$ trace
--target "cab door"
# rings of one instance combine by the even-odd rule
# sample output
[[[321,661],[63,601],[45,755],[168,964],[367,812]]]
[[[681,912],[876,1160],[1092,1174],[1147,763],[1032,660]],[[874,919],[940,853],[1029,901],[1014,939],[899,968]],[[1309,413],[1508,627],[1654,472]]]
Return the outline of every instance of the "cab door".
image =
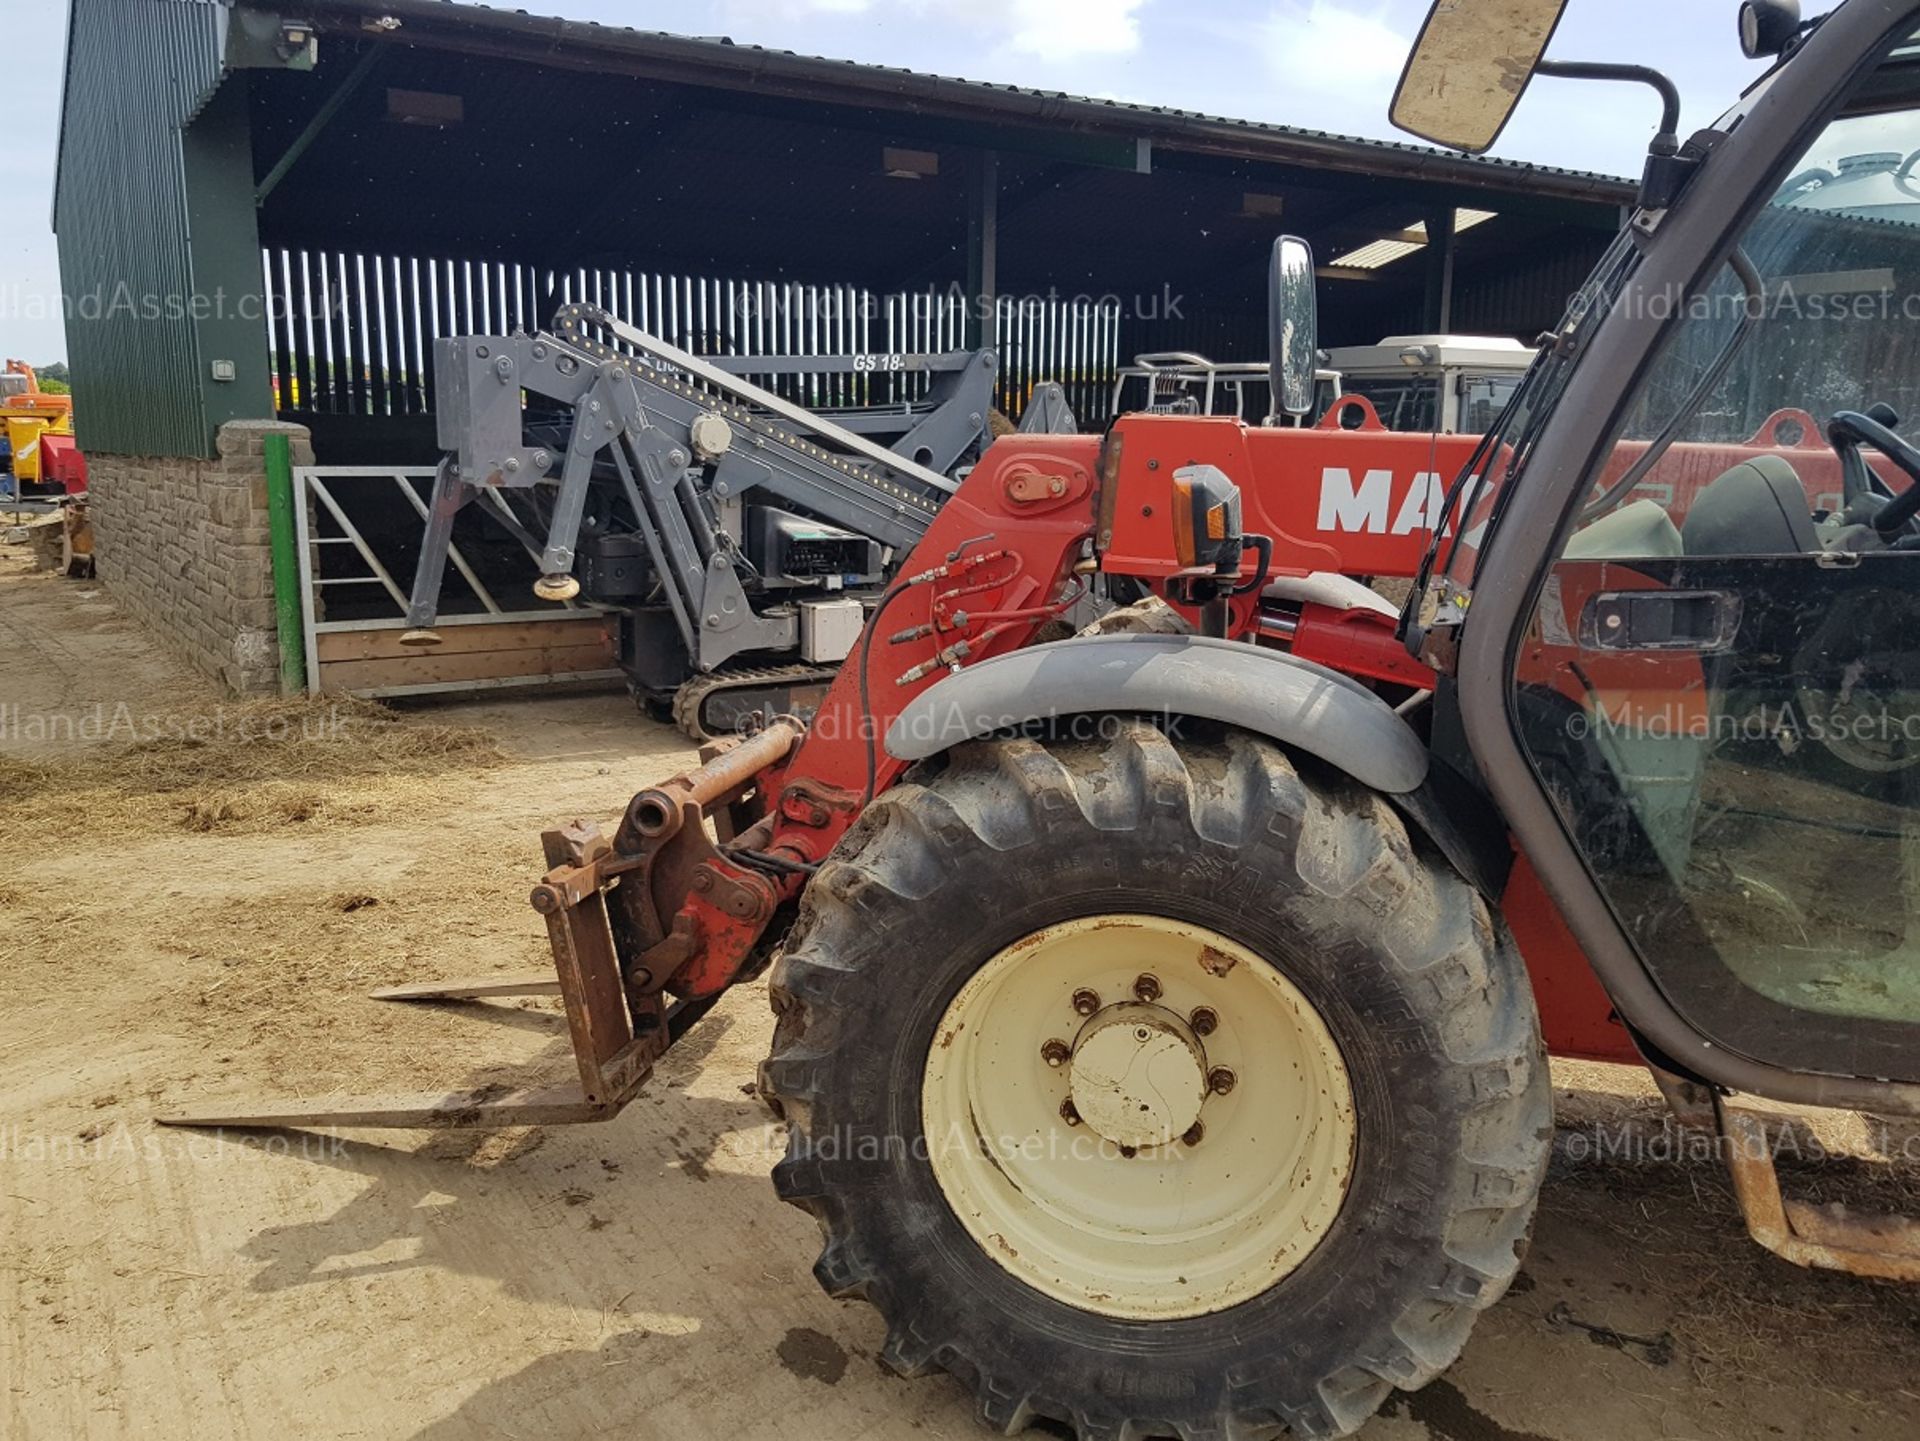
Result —
[[[1851,480],[1825,434],[1838,414],[1872,411],[1905,447],[1920,439],[1920,179],[1892,173],[1920,149],[1920,114],[1880,108],[1831,124],[1740,242],[1748,276],[1729,270],[1673,330],[1639,388],[1619,442],[1595,469],[1581,524],[1551,570],[1512,664],[1510,700],[1525,755],[1647,971],[1675,1010],[1711,1042],[1753,1060],[1798,1071],[1920,1082],[1920,525],[1879,530],[1873,518],[1914,482],[1896,461],[1867,448]],[[1806,174],[1859,175],[1862,155],[1887,157],[1885,187],[1808,186]]]

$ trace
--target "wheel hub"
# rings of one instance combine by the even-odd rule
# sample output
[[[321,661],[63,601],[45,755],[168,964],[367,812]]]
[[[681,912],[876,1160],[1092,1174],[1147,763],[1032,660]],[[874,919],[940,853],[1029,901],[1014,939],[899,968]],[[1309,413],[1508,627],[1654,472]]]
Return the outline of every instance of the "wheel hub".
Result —
[[[1198,1316],[1226,1309],[1263,1292],[1297,1267],[1331,1229],[1345,1196],[1355,1150],[1355,1112],[1346,1066],[1326,1023],[1287,977],[1244,944],[1208,928],[1155,915],[1114,912],[1059,922],[1018,940],[987,960],[948,1003],[927,1052],[920,1104],[932,1172],[954,1215],[995,1263],[1042,1293],[1091,1312],[1131,1320]]]
[[[1117,1146],[1138,1150],[1166,1144],[1187,1132],[1198,1118],[1208,1092],[1208,1065],[1202,1044],[1186,1021],[1162,1007],[1143,1004],[1110,1005],[1090,1019],[1072,1049],[1070,1080],[1071,1099],[1081,1119],[1095,1132]]]

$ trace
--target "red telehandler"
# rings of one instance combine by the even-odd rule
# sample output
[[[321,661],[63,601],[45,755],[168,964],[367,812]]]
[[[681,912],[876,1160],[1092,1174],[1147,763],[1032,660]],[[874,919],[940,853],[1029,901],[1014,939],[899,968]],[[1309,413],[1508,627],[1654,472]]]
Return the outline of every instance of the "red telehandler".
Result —
[[[1688,1120],[1718,1130],[1752,1234],[1791,1261],[1885,1277],[1920,1276],[1915,1224],[1783,1199],[1766,1145],[1766,1102],[1920,1116],[1920,458],[1898,416],[1920,404],[1920,225],[1920,5],[1851,0],[1815,23],[1781,0],[1742,7],[1742,43],[1777,62],[1725,117],[1681,141],[1672,86],[1650,69],[1544,61],[1561,0],[1440,0],[1410,60],[1393,113],[1413,132],[1469,151],[1488,148],[1534,73],[1654,85],[1666,108],[1633,216],[1485,438],[1249,426],[1232,419],[1123,416],[1104,437],[1003,438],[932,520],[810,722],[777,716],[632,798],[611,837],[580,823],[552,832],[533,905],[546,919],[581,1073],[578,1090],[172,1116],[199,1124],[479,1125],[614,1115],[720,994],[768,970],[778,1029],[759,1087],[790,1127],[775,1187],[821,1222],[820,1283],[881,1310],[893,1369],[953,1372],[1000,1431],[1052,1417],[1085,1438],[1336,1436],[1446,1368],[1519,1268],[1552,1137],[1547,1055],[1644,1063]],[[1274,391],[1296,415],[1309,405],[1315,357],[1311,257],[1291,240],[1276,248]],[[1392,615],[1353,577],[1412,576],[1405,613]],[[606,444],[646,456],[644,420],[616,412]],[[1118,606],[1088,634],[1054,638],[1085,599]],[[1898,151],[1876,188],[1848,184],[1860,154]],[[498,980],[400,994],[475,997],[514,989]],[[568,357],[618,372],[635,361],[600,344]],[[1868,296],[1840,325],[1811,306]]]

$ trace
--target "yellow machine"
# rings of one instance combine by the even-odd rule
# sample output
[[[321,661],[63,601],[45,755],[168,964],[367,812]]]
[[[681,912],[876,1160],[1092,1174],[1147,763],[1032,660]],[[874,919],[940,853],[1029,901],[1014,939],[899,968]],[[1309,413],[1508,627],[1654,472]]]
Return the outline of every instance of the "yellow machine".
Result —
[[[42,475],[41,438],[45,433],[72,434],[72,396],[42,391],[33,368],[21,361],[9,359],[0,373],[0,435],[16,485],[38,484]]]
[[[8,413],[4,417],[5,436],[11,456],[11,469],[16,481],[22,484],[38,484],[42,479],[41,439],[44,434],[72,434],[72,423],[70,413],[53,421],[38,416],[18,416]]]

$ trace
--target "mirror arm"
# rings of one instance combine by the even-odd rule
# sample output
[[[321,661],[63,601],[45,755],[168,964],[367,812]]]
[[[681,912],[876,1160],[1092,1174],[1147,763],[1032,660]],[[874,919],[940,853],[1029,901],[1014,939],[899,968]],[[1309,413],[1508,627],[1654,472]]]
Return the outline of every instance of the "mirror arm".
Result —
[[[1543,60],[1536,65],[1535,74],[1569,79],[1609,81],[1645,84],[1656,90],[1662,101],[1661,137],[1670,141],[1677,148],[1677,136],[1681,115],[1681,100],[1676,84],[1665,75],[1649,67],[1635,65],[1587,62],[1567,62]]]
[[[1623,82],[1647,85],[1658,93],[1663,107],[1660,129],[1650,144],[1638,200],[1640,207],[1651,211],[1666,210],[1676,199],[1705,155],[1682,149],[1677,133],[1681,118],[1681,97],[1673,80],[1652,68],[1637,65],[1587,62],[1566,62],[1542,60],[1535,68],[1534,74],[1569,79]]]

